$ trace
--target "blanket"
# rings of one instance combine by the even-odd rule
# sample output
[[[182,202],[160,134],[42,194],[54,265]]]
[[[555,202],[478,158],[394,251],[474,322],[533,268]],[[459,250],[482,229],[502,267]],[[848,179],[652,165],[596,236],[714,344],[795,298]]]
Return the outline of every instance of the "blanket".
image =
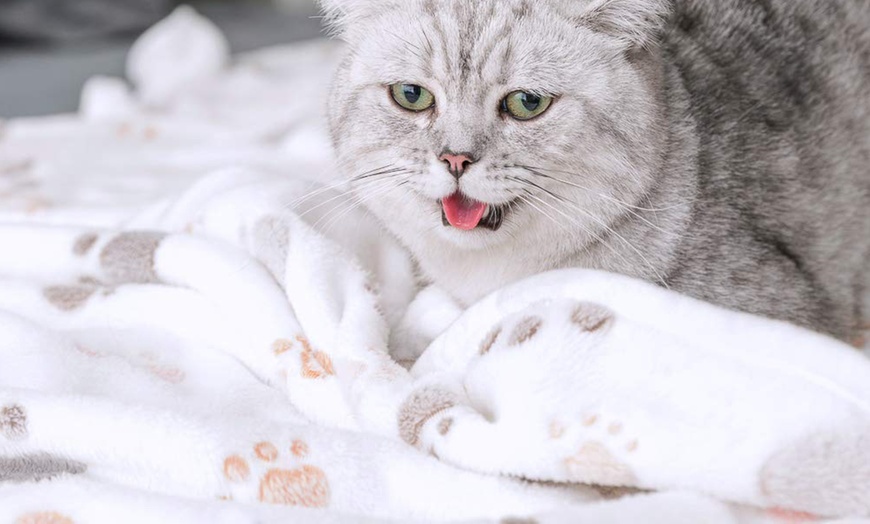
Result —
[[[341,50],[335,43],[317,42],[230,58],[220,32],[190,9],[182,8],[141,38],[129,56],[132,87],[118,79],[98,78],[85,87],[80,114],[5,123],[0,147],[0,521],[26,523],[155,522],[443,522],[792,522],[870,516],[870,360],[854,347],[787,324],[732,312],[627,277],[583,270],[553,271],[510,286],[464,310],[437,288],[420,286],[411,257],[368,215],[335,175],[322,122],[323,87]],[[187,67],[172,65],[171,56],[186,56]]]

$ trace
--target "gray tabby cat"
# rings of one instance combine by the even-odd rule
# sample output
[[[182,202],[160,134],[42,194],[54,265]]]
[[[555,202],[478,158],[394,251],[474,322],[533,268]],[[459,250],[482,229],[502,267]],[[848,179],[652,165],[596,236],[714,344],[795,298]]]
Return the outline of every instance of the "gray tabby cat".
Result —
[[[466,304],[508,283],[548,269],[571,267],[598,268],[642,278],[727,307],[790,321],[848,340],[862,317],[862,295],[870,281],[865,267],[870,255],[870,2],[864,0],[368,0],[322,0],[328,19],[351,50],[338,72],[330,100],[330,130],[342,166],[360,199],[413,253],[425,275]]]

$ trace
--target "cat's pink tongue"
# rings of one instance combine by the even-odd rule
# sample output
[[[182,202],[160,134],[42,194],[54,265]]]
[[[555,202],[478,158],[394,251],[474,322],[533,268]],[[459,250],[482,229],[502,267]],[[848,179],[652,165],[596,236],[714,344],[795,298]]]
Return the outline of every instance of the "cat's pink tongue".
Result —
[[[487,204],[476,201],[468,198],[459,191],[442,200],[442,206],[448,221],[452,226],[458,229],[468,231],[475,229],[479,224],[483,217],[487,209]]]

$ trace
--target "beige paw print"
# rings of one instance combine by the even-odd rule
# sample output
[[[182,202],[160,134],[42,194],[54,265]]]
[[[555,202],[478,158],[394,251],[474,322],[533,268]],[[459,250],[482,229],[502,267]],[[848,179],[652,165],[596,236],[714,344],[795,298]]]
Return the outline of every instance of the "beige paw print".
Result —
[[[777,522],[780,522],[786,524],[797,524],[817,522],[822,520],[820,517],[806,512],[801,512],[778,508],[766,510],[765,515]]]
[[[272,346],[272,351],[276,357],[280,357],[295,351],[298,349],[301,368],[301,376],[306,379],[315,380],[330,378],[336,375],[335,367],[332,360],[328,354],[313,348],[311,343],[306,337],[299,335],[295,340],[281,339],[274,342]]]
[[[311,465],[304,465],[297,467],[280,467],[279,462],[290,462],[281,458],[281,452],[272,442],[261,442],[252,447],[255,460],[250,462],[241,455],[233,455],[226,458],[223,464],[223,476],[232,483],[240,484],[249,482],[252,477],[252,469],[265,470],[255,476],[258,480],[258,500],[265,503],[314,508],[323,508],[328,506],[330,501],[330,488],[327,476],[321,469]],[[305,442],[297,440],[290,445],[287,451],[296,461],[307,457],[309,449]]]
[[[72,519],[59,513],[50,511],[43,512],[29,513],[21,516],[16,519],[15,524],[74,524]]]
[[[139,353],[139,359],[134,365],[145,369],[155,377],[165,382],[175,385],[180,384],[186,380],[186,373],[182,370],[174,366],[162,363],[158,354],[147,351]]]
[[[623,424],[617,421],[606,422],[600,415],[591,414],[584,417],[581,422],[584,434],[591,437],[581,445],[579,450],[563,461],[573,481],[611,486],[633,486],[637,484],[637,478],[629,465],[622,461],[618,456],[628,457],[639,449],[639,441],[627,434]],[[557,421],[553,421],[549,429],[551,438],[557,440],[565,436],[567,428]]]

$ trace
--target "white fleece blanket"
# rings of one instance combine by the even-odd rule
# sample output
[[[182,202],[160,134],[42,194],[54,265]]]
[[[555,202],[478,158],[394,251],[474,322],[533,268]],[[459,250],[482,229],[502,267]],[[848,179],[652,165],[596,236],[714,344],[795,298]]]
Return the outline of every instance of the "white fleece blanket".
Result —
[[[463,312],[436,288],[417,289],[411,259],[334,182],[320,111],[331,68],[338,54],[333,44],[314,43],[229,59],[220,33],[190,10],[182,9],[142,38],[130,56],[131,90],[121,80],[95,79],[85,89],[81,114],[5,123],[0,147],[0,521],[38,524],[122,522],[703,522],[792,522],[870,516],[870,359],[852,347],[789,325],[727,311],[624,277],[579,270],[550,273],[507,287]]]

